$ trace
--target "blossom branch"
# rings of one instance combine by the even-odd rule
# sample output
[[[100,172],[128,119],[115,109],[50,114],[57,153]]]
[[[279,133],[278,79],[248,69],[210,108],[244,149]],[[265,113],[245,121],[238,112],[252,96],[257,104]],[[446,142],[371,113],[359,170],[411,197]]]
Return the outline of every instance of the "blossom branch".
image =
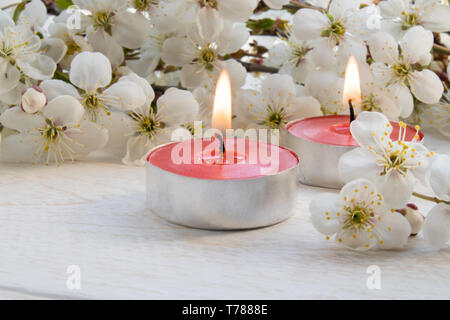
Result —
[[[438,44],[434,44],[433,47],[433,51],[437,53],[445,55],[450,56],[450,48],[448,48]]]
[[[449,205],[450,205],[450,201],[443,200],[436,197],[429,196],[420,194],[421,193],[414,192],[413,195],[414,196],[421,199],[428,201],[438,203],[436,204],[443,203]]]
[[[248,72],[257,72],[274,73],[278,73],[279,70],[276,68],[262,65],[258,64],[250,63],[241,61],[237,61],[239,62],[246,68]]]

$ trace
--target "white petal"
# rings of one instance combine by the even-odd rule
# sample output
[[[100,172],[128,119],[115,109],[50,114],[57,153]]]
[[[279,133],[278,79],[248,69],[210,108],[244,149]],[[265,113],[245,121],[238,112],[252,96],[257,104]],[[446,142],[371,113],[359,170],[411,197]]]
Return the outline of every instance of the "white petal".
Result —
[[[321,110],[321,106],[318,100],[310,96],[305,96],[303,97],[296,97],[292,102],[286,109],[289,115],[289,121],[306,118],[319,116],[323,115]]]
[[[289,0],[264,0],[264,2],[269,8],[274,9],[282,9],[283,6],[288,4],[289,2]]]
[[[189,41],[188,39],[184,38],[170,38],[165,40],[163,44],[161,58],[168,64],[176,66],[181,66],[185,65],[190,62],[195,58],[195,49]]]
[[[445,154],[436,154],[431,167],[430,184],[435,194],[440,198],[446,200],[450,200],[450,156]]]
[[[375,77],[377,82],[378,83],[383,86],[391,84],[394,79],[396,78],[394,70],[389,66],[388,66],[381,62],[376,62],[371,65],[372,72]]]
[[[158,114],[162,116],[163,120],[167,125],[172,126],[182,125],[183,124],[194,120],[199,110],[199,105],[190,91],[177,89],[178,88],[171,88],[166,91],[164,95],[157,100]]]
[[[410,200],[414,189],[415,180],[411,173],[407,173],[406,178],[394,170],[390,170],[385,176],[378,175],[375,182],[379,191],[384,197],[386,202],[392,207],[396,209],[400,209],[405,207]]]
[[[210,41],[215,40],[222,31],[224,27],[224,23],[219,14],[218,10],[208,7],[203,7],[198,11],[197,16],[197,25],[199,29],[199,32],[203,39]]]
[[[411,64],[417,63],[422,60],[429,54],[432,48],[433,44],[433,35],[431,31],[425,29],[421,26],[416,26],[409,29],[403,37],[400,42],[400,46],[402,50],[402,55],[407,62]]]
[[[321,33],[327,26],[329,21],[325,14],[321,13],[316,10],[306,8],[300,10],[294,15],[293,22],[293,31],[296,37],[301,40],[312,40],[321,37]]]
[[[411,90],[415,97],[421,101],[425,103],[432,104],[438,103],[442,96],[444,89],[441,81],[437,75],[431,70],[426,69],[422,71],[415,71],[410,74],[409,79]]]
[[[134,130],[133,121],[128,115],[122,112],[112,112],[111,117],[110,126],[107,128],[109,133],[109,138],[104,150],[109,153],[122,157],[124,157],[126,152],[127,143]]]
[[[81,98],[78,92],[75,87],[74,87],[70,84],[61,80],[46,80],[41,83],[39,87],[41,88],[49,101],[50,101],[59,96],[64,95],[69,95],[77,98]]]
[[[88,34],[88,41],[94,51],[97,51],[102,53],[110,60],[110,64],[117,66],[121,64],[124,60],[124,54],[123,49],[117,42],[117,41],[102,29],[98,29],[97,31]]]
[[[153,89],[147,80],[133,73],[127,75],[120,78],[118,82],[125,81],[130,81],[135,83],[140,86],[144,93],[147,99],[146,104],[150,104],[153,100],[155,96],[154,90]]]
[[[119,81],[104,91],[104,93],[108,98],[108,99],[112,98],[115,100],[113,106],[118,108],[122,110],[133,110],[137,108],[142,106],[147,101],[147,97],[141,87],[135,83],[130,81]]]
[[[125,11],[117,14],[113,17],[112,36],[117,42],[121,46],[126,48],[133,49],[139,48],[145,41],[147,35],[149,31],[149,26],[146,19],[142,14],[138,13],[133,13]]]
[[[398,44],[396,40],[389,34],[384,32],[378,32],[371,37],[368,42],[369,48],[370,48],[370,52],[373,58],[377,62],[381,62],[393,65],[398,62]]]
[[[218,9],[221,15],[225,18],[231,21],[244,22],[249,19],[257,5],[257,0],[218,0]]]
[[[375,112],[368,112],[366,111],[359,114],[356,120],[351,123],[351,132],[354,138],[359,144],[361,147],[368,148],[371,146],[377,151],[377,146],[374,139],[380,140],[379,139],[384,136],[390,137],[392,131],[392,127],[389,121],[386,116],[381,113]]]
[[[73,130],[73,132],[68,134],[75,142],[69,146],[77,153],[76,158],[81,158],[87,155],[93,151],[102,149],[106,144],[108,140],[108,131],[100,126],[99,124],[96,124],[90,121],[83,121],[80,126],[79,130]]]
[[[20,104],[21,100],[22,92],[27,89],[26,85],[20,82],[19,82],[17,86],[13,89],[9,91],[0,94],[0,101],[7,105],[16,105]]]
[[[338,207],[339,203],[338,200],[338,196],[334,194],[322,194],[311,201],[309,209],[311,213],[311,221],[314,227],[321,233],[327,235],[332,235],[339,231],[340,224],[337,215]]]
[[[2,139],[0,146],[0,157],[3,162],[7,162],[11,163],[20,162],[32,163],[36,160],[34,154],[37,150],[39,141],[36,143],[36,136],[25,134],[15,134]]]
[[[361,148],[357,148],[344,154],[340,159],[338,165],[338,169],[340,177],[343,181],[348,182],[360,178],[366,178],[372,181],[376,175],[379,174],[380,170],[377,164],[375,155],[370,151],[366,149]]]
[[[77,55],[72,61],[70,73],[70,81],[76,86],[87,91],[96,90],[96,89],[105,87],[111,82],[112,76],[112,67],[107,57],[100,53],[96,52],[84,52]]]
[[[348,228],[350,229],[340,229],[335,238],[339,243],[347,248],[359,251],[366,251],[376,246],[377,244],[375,237],[371,237],[370,233],[363,229]]]
[[[33,79],[40,80],[50,79],[53,75],[56,69],[56,64],[54,60],[48,56],[37,54],[30,60],[22,60],[20,59],[16,61],[21,70],[28,76]]]
[[[233,53],[239,50],[248,40],[250,35],[248,30],[245,24],[237,23],[232,24],[228,22],[225,24],[224,28],[228,32],[222,32],[216,40],[219,46],[218,51],[219,54],[224,55],[228,53]]]
[[[44,126],[45,121],[41,115],[37,114],[29,114],[25,112],[19,107],[14,107],[4,111],[0,116],[0,123],[4,126],[8,128],[13,129],[25,133],[38,134],[37,128],[38,129]]]
[[[406,244],[411,233],[411,226],[407,219],[401,214],[397,212],[389,212],[383,216],[382,216],[381,220],[377,222],[375,229],[381,241],[378,246],[382,249],[396,249],[403,248]]]
[[[238,90],[240,88],[245,84],[247,76],[247,72],[245,68],[242,64],[237,61],[233,59],[230,59],[225,61],[221,62],[221,70],[226,69],[229,74],[231,82],[232,87],[234,90]]]
[[[450,31],[450,6],[443,4],[445,5],[438,5],[434,6],[423,12],[422,17],[422,24],[425,28],[434,32],[446,32]]]
[[[414,109],[414,102],[413,97],[410,91],[407,86],[403,83],[397,83],[395,84],[394,84],[389,87],[392,91],[394,95],[394,97],[397,103],[401,108],[401,111],[400,116],[404,118],[406,118],[410,116]]]
[[[209,76],[213,77],[212,73],[208,73],[201,65],[197,64],[188,64],[182,67],[180,76],[181,78],[181,83],[183,87],[190,89],[196,88],[204,84],[204,82]]]
[[[426,241],[433,247],[439,249],[444,247],[450,238],[450,213],[449,206],[442,203],[435,206],[428,214],[425,220],[423,230],[423,234]]]
[[[67,95],[63,95],[55,98],[49,102],[47,106],[43,110],[43,114],[49,119],[53,121],[55,125],[60,126],[65,126],[69,124],[74,125],[79,124],[83,116],[85,111],[83,107],[77,99],[71,96]]]
[[[60,39],[56,38],[47,38],[42,41],[41,47],[41,51],[46,55],[52,58],[55,63],[59,63],[64,57],[65,56],[67,51],[67,47],[64,41]]]
[[[338,53],[337,57],[339,61],[348,61],[351,54],[359,61],[365,61],[367,54],[367,49],[365,44],[362,40],[349,37],[344,39],[339,43]]]
[[[126,155],[122,160],[123,163],[127,165],[143,166],[146,162],[145,158],[149,151],[158,145],[157,141],[155,136],[154,141],[150,141],[147,136],[140,135],[140,136],[130,138],[127,143],[127,151]]]
[[[262,84],[262,94],[268,99],[267,104],[275,104],[271,107],[286,107],[289,101],[295,97],[296,97],[296,87],[291,76],[287,75],[273,74],[267,77]]]
[[[9,91],[13,89],[18,85],[20,78],[20,74],[19,70],[8,61],[8,60],[0,58],[0,93],[8,92]]]

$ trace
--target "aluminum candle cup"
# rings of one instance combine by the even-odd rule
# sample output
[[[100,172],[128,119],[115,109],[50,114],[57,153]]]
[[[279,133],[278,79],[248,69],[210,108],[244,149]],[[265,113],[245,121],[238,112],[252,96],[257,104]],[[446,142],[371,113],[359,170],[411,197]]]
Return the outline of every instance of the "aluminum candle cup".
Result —
[[[299,169],[299,163],[298,158],[294,152],[284,148],[265,143],[240,139],[225,139],[226,154],[225,164],[218,164],[213,161],[202,159],[206,149],[213,139],[204,139],[173,143],[161,146],[151,151],[148,157],[147,168],[147,198],[148,208],[156,214],[173,223],[189,227],[204,229],[221,230],[252,229],[272,225],[283,221],[291,216],[297,188]],[[270,165],[263,164],[260,158],[253,164],[250,154],[256,147],[257,151],[279,152],[277,163]],[[173,154],[180,154],[178,150],[195,150],[194,143],[199,141],[200,151],[194,151],[186,159],[191,163],[180,163],[174,160]],[[238,143],[243,143],[246,147],[244,152],[234,151]]]
[[[297,153],[301,162],[299,179],[304,184],[314,186],[337,189],[341,189],[345,183],[339,178],[338,165],[340,157],[347,152],[359,146],[352,136],[350,130],[349,116],[344,115],[342,116],[326,116],[310,118],[291,122],[287,126],[288,133],[287,146]],[[391,136],[391,140],[398,140],[399,126],[397,122],[391,122],[393,129]],[[406,137],[407,140],[412,140],[416,133],[416,129],[407,126]],[[424,134],[420,133],[421,140]]]

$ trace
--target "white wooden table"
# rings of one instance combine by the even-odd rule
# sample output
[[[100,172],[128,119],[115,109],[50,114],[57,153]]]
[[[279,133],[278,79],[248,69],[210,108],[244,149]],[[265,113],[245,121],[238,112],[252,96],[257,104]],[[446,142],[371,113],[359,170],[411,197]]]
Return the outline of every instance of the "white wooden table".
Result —
[[[145,207],[145,169],[104,162],[82,162],[57,168],[4,164],[0,166],[0,299],[26,298],[50,299],[55,298],[75,298],[222,299],[233,299],[370,298],[427,298],[450,299],[450,248],[437,252],[428,247],[420,236],[410,241],[407,250],[363,253],[349,251],[341,248],[315,231],[309,221],[308,205],[312,197],[325,190],[299,185],[295,216],[284,223],[265,229],[241,232],[212,232],[185,228],[170,224],[147,211]],[[378,265],[381,271],[381,290],[369,290],[366,285],[369,265]],[[81,271],[81,288],[77,290],[68,289],[68,266],[78,266]],[[439,152],[449,152],[449,142],[442,137],[428,136],[427,144]],[[418,205],[427,213],[431,205],[419,200]]]

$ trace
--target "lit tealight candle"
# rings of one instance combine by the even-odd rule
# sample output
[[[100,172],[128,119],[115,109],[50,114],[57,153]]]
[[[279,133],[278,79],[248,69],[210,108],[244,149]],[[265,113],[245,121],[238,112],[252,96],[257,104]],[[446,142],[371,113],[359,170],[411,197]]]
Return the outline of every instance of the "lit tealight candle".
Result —
[[[256,228],[275,224],[284,220],[291,216],[295,198],[299,163],[297,155],[288,149],[259,141],[238,138],[228,139],[215,137],[211,138],[195,139],[167,144],[156,148],[149,153],[147,168],[147,189],[148,207],[155,213],[167,220],[176,224],[197,228],[219,230]],[[232,114],[231,87],[228,75],[225,71],[220,77],[216,90],[212,126],[225,134],[226,130],[231,128]],[[223,145],[224,153],[216,152],[218,139]]]
[[[352,55],[347,64],[343,97],[343,106],[350,109],[350,116],[342,115],[317,117],[294,121],[287,125],[288,134],[287,145],[295,151],[299,156],[301,162],[300,173],[300,181],[305,184],[315,186],[340,189],[344,184],[339,176],[338,169],[338,163],[341,156],[347,152],[358,146],[358,144],[353,138],[350,129],[350,124],[355,118],[355,114],[354,105],[361,105],[361,91],[359,74],[357,61]],[[391,122],[393,129],[391,140],[398,140],[400,127],[397,122]],[[406,127],[406,139],[412,140],[416,134],[417,130],[411,127]],[[420,139],[424,137],[420,132]]]

